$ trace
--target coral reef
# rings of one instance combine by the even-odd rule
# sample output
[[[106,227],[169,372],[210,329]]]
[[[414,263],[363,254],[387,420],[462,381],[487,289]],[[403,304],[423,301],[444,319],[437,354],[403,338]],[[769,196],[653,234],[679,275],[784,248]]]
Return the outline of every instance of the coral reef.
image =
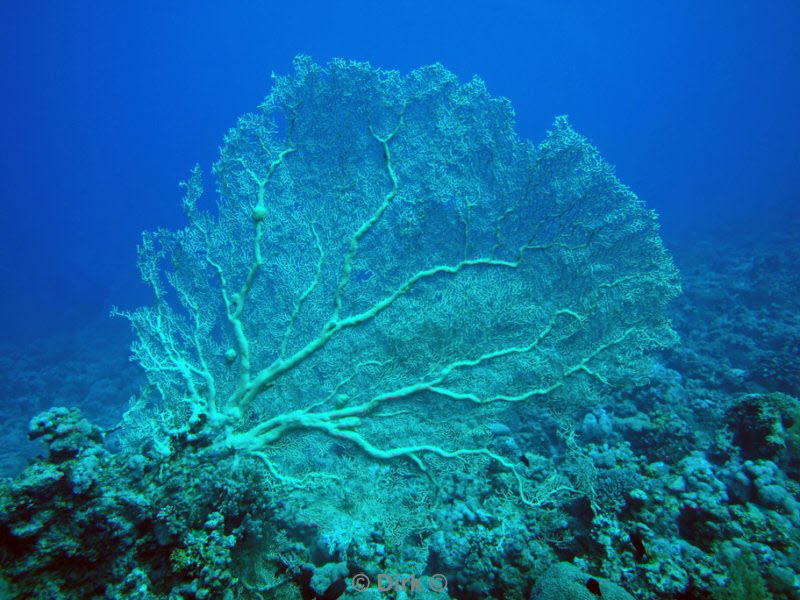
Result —
[[[503,278],[467,279],[465,286],[441,289],[434,278],[394,299],[402,319],[376,315],[373,329],[321,348],[287,380],[269,370],[261,393],[244,401],[241,361],[271,365],[304,350],[303,340],[316,340],[340,299],[338,322],[364,313],[423,265],[383,256],[379,240],[371,240],[367,197],[381,205],[393,188],[392,170],[409,179],[415,173],[403,152],[420,151],[421,137],[402,140],[413,124],[413,110],[402,117],[389,111],[360,129],[361,155],[369,158],[362,187],[345,185],[359,171],[347,152],[325,156],[345,178],[317,195],[342,194],[356,226],[366,225],[347,274],[319,262],[338,253],[337,269],[348,262],[352,234],[326,234],[321,215],[296,215],[295,186],[309,184],[289,165],[304,147],[301,141],[345,124],[279,121],[269,130],[258,115],[245,117],[228,137],[218,174],[223,195],[236,214],[213,243],[203,240],[214,219],[202,213],[197,180],[187,182],[188,230],[153,234],[141,261],[173,273],[155,285],[164,303],[131,315],[145,334],[136,350],[150,371],[146,384],[117,349],[127,342],[124,332],[103,339],[97,326],[69,340],[42,340],[24,349],[5,349],[0,357],[6,377],[0,386],[9,410],[2,462],[8,473],[38,451],[21,473],[0,483],[0,597],[9,598],[263,599],[268,598],[604,598],[736,600],[748,598],[800,599],[800,410],[797,360],[799,239],[795,231],[773,242],[741,236],[672,246],[685,292],[669,309],[682,342],[648,359],[636,350],[587,358],[604,345],[574,318],[555,324],[528,302],[526,315],[546,334],[530,348],[535,359],[513,351],[525,333],[515,319],[525,304],[490,294]],[[452,221],[425,213],[423,222],[461,233],[453,256],[437,255],[442,229],[429,244],[433,265],[461,265],[516,234],[480,204],[496,180],[479,177],[481,194],[435,196]],[[563,122],[540,151],[550,158],[536,185],[558,180],[546,193],[560,195],[572,179],[550,152],[595,160],[594,151]],[[451,99],[486,102],[486,115],[509,116],[476,82],[464,87],[438,70],[405,81],[424,97],[424,78],[436,74]],[[554,311],[609,284],[614,252],[588,270],[589,280],[557,297]],[[304,84],[322,93],[343,82],[333,75],[374,72],[356,64],[326,71],[301,60]],[[253,264],[253,232],[269,223],[285,251],[264,256],[250,288],[241,293]],[[415,241],[414,195],[397,193],[396,242]],[[457,300],[478,286],[481,301],[512,323],[506,331],[498,319],[467,324],[476,307]],[[452,105],[429,129],[446,139],[467,108]],[[232,276],[221,296],[216,254],[229,246],[239,251],[220,267],[225,274],[244,264],[244,277]],[[289,118],[299,109],[290,80],[277,82]],[[280,133],[287,145],[258,163],[263,141]],[[237,338],[236,322],[255,297],[269,300],[258,304]],[[617,310],[629,310],[633,289],[619,289]],[[488,356],[495,341],[510,352],[498,365]],[[589,186],[574,209],[583,208],[597,190]],[[459,162],[471,145],[448,145]],[[270,202],[258,200],[271,183],[279,184]],[[174,336],[159,346],[158,324]],[[306,144],[315,160],[330,149]],[[387,389],[397,395],[364,407]],[[602,209],[586,227],[606,223]],[[441,194],[433,184],[414,193]],[[255,202],[230,205],[242,194]],[[263,372],[251,364],[250,383]],[[198,262],[203,275],[188,277]]]

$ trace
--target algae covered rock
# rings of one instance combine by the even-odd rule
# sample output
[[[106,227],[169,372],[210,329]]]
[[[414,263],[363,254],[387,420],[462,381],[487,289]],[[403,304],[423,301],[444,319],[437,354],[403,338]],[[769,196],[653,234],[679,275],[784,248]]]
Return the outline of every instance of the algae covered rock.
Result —
[[[606,579],[595,577],[585,573],[572,564],[562,561],[551,566],[538,578],[529,600],[596,600],[600,598],[607,600],[635,600],[632,596],[620,586]]]

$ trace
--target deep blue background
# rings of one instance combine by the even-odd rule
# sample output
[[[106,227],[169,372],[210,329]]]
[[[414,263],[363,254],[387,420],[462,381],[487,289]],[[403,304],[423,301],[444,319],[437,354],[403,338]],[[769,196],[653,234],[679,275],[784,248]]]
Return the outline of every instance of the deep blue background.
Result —
[[[306,52],[319,61],[341,56],[403,71],[438,60],[465,80],[480,74],[492,94],[510,97],[515,107],[521,135],[539,141],[556,115],[563,114],[615,164],[620,178],[660,213],[666,239],[759,227],[766,236],[796,220],[799,183],[800,95],[800,2],[780,2],[578,2],[574,1],[408,2],[13,2],[6,0],[0,9],[0,115],[0,203],[0,330],[6,342],[70,328],[106,312],[112,303],[130,307],[149,300],[135,270],[135,247],[142,229],[181,225],[178,183],[196,161],[209,169],[226,129],[267,95],[270,72],[288,73],[293,55]]]

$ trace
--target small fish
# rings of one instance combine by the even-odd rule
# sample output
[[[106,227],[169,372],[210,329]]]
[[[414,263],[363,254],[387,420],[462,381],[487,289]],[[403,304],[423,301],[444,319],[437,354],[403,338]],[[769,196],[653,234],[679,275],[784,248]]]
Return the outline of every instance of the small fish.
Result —
[[[321,600],[335,600],[339,598],[343,595],[347,588],[347,584],[345,579],[339,579],[331,584],[324,592],[322,596],[321,595]]]
[[[629,537],[631,544],[634,550],[636,559],[641,560],[647,553],[641,537],[638,533],[634,532],[630,532]]]
[[[595,578],[589,578],[586,583],[586,589],[594,595],[600,597],[602,596],[599,583]]]
[[[520,456],[520,460],[526,467],[530,467],[530,462],[524,454],[521,454]]]

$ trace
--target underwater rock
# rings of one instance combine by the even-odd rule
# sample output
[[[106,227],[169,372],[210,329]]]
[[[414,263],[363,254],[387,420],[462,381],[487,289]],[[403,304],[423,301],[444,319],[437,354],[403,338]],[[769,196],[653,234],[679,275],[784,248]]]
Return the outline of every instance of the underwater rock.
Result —
[[[70,409],[63,407],[54,407],[32,418],[30,423],[28,436],[30,440],[42,439],[48,445],[50,462],[59,463],[76,456],[86,448],[97,446],[102,443],[102,431],[82,417],[80,410],[74,408]]]
[[[607,600],[635,600],[632,596],[620,586],[606,579],[596,577],[586,574],[570,563],[562,562],[551,565],[537,580],[535,586],[530,596],[530,600],[596,600],[600,598]]]
[[[800,401],[780,392],[768,394],[748,394],[739,398],[728,411],[726,417],[728,427],[733,435],[733,442],[739,447],[742,457],[746,460],[770,460],[787,470],[788,474],[796,480],[800,474]]]
[[[581,428],[581,434],[586,441],[593,442],[601,441],[606,439],[611,435],[613,428],[613,424],[611,419],[604,409],[600,408],[586,414],[583,420]]]

